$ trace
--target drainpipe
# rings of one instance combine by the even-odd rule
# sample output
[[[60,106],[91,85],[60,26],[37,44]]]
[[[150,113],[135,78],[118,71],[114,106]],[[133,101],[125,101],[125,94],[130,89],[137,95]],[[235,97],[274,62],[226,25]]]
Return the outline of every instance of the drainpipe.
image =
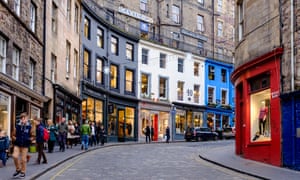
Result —
[[[291,23],[290,28],[291,26],[290,30],[291,36],[290,35],[291,41],[291,91],[294,91],[294,1],[292,0],[290,0],[291,5],[290,9],[291,7]]]
[[[42,95],[45,96],[45,79],[46,63],[45,65],[46,61],[46,13],[47,5],[46,7],[47,1],[44,1],[44,9],[43,26],[43,59],[42,64],[43,62],[42,69],[43,67],[42,72]],[[42,117],[44,117],[46,109],[45,108],[45,102],[44,104],[42,113]],[[47,101],[46,103],[48,103]],[[46,107],[48,107],[47,105]]]

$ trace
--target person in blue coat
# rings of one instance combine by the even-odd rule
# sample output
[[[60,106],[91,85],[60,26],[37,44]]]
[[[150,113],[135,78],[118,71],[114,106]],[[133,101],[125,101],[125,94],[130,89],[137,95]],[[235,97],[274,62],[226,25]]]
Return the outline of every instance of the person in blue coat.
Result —
[[[9,147],[9,142],[10,144],[9,137],[5,134],[7,133],[3,130],[0,130],[0,160],[2,160],[3,167],[4,166],[6,166],[7,156],[8,151]]]

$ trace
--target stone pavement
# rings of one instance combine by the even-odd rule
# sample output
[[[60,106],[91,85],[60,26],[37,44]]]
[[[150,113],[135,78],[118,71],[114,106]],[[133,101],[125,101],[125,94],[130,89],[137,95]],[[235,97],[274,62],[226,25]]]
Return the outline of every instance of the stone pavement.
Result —
[[[208,151],[204,149],[201,150],[199,157],[205,160],[215,164],[235,171],[256,177],[261,179],[282,180],[300,180],[300,171],[293,170],[281,167],[274,166],[267,164],[247,159],[240,157],[235,154],[235,147],[230,144],[219,148],[215,148]]]
[[[209,150],[205,148],[201,149],[200,147],[200,152],[199,157],[207,161],[211,162],[215,164],[235,171],[253,176],[258,178],[265,179],[270,179],[275,180],[280,179],[286,179],[291,180],[296,179],[300,179],[300,171],[297,171],[279,167],[277,167],[262,163],[245,159],[235,155],[234,150],[232,143],[230,143],[222,147],[209,149]],[[54,153],[46,153],[48,164],[35,164],[37,157],[37,153],[29,153],[31,157],[30,161],[27,166],[26,179],[37,179],[40,175],[64,162],[85,152],[80,149],[80,144],[70,149],[70,148],[63,152],[59,152],[56,145]],[[11,157],[8,161],[6,167],[0,167],[0,180],[5,180],[12,179],[12,174],[16,171]],[[136,144],[139,142],[128,142],[124,143],[108,143],[104,146],[100,146],[90,147],[88,151],[90,151],[94,149],[118,145],[123,145]]]

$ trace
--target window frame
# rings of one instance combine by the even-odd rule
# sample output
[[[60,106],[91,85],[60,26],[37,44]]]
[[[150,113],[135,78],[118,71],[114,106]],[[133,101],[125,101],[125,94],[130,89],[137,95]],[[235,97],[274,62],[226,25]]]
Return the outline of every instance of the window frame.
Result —
[[[103,85],[104,83],[104,60],[102,58],[98,57],[96,59],[96,67],[95,72],[96,70],[95,76],[95,80],[97,84],[99,84]]]
[[[204,16],[199,14],[197,16],[197,30],[201,32],[204,32],[205,28],[204,27]]]
[[[215,90],[216,92],[216,87],[212,86],[208,86],[207,89],[207,95],[208,95],[207,99],[208,97],[207,102],[210,103],[214,103],[212,104],[216,103],[216,94]],[[211,89],[212,91],[213,92],[210,91]]]
[[[97,28],[97,35],[96,39],[97,43],[97,47],[102,48],[103,50],[104,46],[104,30],[102,28],[98,27]]]
[[[134,61],[134,45],[132,43],[126,42],[126,59],[130,61]]]
[[[90,19],[86,16],[84,18],[84,30],[83,28],[84,36],[85,38],[90,39],[90,32],[91,26],[90,28],[91,23]]]
[[[208,65],[208,76],[209,80],[215,80],[215,67],[212,65]]]
[[[119,89],[119,66],[115,64],[110,64],[110,82],[109,87],[112,89]],[[115,69],[115,70],[113,69],[114,67]]]
[[[20,17],[21,7],[21,0],[14,0],[14,10],[18,17],[19,15]]]
[[[159,95],[159,99],[166,100],[168,97],[168,78],[160,76],[159,79],[159,87],[158,85],[159,89],[158,88]],[[164,83],[162,84],[161,80],[164,80]],[[163,85],[163,87],[160,86]]]
[[[177,24],[180,24],[180,7],[177,5],[173,4],[172,7],[172,21]]]
[[[91,72],[90,68],[91,64],[90,66],[91,62],[91,55],[90,57],[91,52],[88,49],[84,48],[83,55],[83,78],[86,79],[91,80]],[[87,58],[86,60],[86,55],[88,55]]]
[[[182,101],[183,101],[184,97],[184,82],[182,81],[177,81],[177,100]]]
[[[0,72],[5,73],[6,73],[6,67],[7,51],[7,41],[4,37],[0,35]]]
[[[182,58],[178,58],[178,62],[177,71],[181,73],[185,72],[184,71],[184,59]]]
[[[18,47],[14,46],[13,49],[12,64],[12,78],[16,80],[17,82],[19,79],[19,69],[20,61],[21,51]]]
[[[32,2],[30,4],[30,27],[33,32],[36,32],[36,25],[37,13],[37,9],[36,5]]]
[[[124,73],[125,77],[124,79],[125,81],[125,92],[131,94],[135,93],[134,92],[134,80],[135,82],[134,78],[135,80],[134,76],[135,78],[134,73],[135,73],[134,70],[130,69],[125,69],[125,75]],[[126,74],[129,73],[131,73],[131,77],[130,78],[126,76],[130,74]]]
[[[111,53],[115,55],[118,55],[119,51],[119,40],[116,36],[112,35],[111,36]]]
[[[159,63],[160,67],[161,68],[166,69],[166,63],[167,55],[168,54],[160,53],[160,65]]]
[[[50,72],[51,80],[54,84],[57,80],[57,57],[53,54],[51,52],[51,67]]]
[[[30,89],[34,89],[34,85],[35,75],[34,77],[35,72],[35,68],[36,64],[34,60],[30,58],[30,62],[29,71],[28,70],[29,74],[29,85]]]
[[[142,64],[148,64],[148,61],[149,49],[143,48],[142,49]]]
[[[142,97],[150,97],[150,81],[151,83],[150,79],[151,75],[146,73],[141,73],[141,93]],[[147,80],[147,81],[145,84],[143,80],[144,80],[143,76],[145,76]],[[146,90],[146,94],[145,91],[143,89],[145,88]]]

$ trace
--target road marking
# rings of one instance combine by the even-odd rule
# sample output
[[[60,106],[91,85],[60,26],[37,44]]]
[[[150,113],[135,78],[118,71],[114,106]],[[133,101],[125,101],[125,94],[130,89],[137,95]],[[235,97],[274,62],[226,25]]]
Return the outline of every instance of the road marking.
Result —
[[[64,168],[54,175],[51,179],[52,180],[56,179],[56,177],[61,175],[63,173],[68,169],[74,165],[76,163],[84,157],[82,156],[81,156],[76,159],[71,163]]]

